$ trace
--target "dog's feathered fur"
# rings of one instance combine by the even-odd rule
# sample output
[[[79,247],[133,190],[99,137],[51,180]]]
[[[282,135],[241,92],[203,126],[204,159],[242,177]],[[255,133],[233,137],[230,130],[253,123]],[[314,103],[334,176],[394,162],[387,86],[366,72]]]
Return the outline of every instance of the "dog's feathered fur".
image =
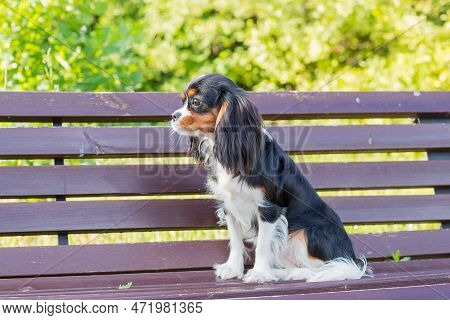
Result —
[[[256,244],[255,267],[246,274],[244,281],[261,282],[280,279],[303,279],[310,281],[357,279],[370,272],[364,259],[356,259],[351,242],[338,215],[319,196],[293,161],[263,127],[262,119],[256,107],[244,91],[236,86],[230,79],[218,74],[208,74],[195,79],[186,86],[183,95],[184,106],[173,114],[172,128],[180,134],[190,136],[190,154],[208,169],[208,186],[217,198],[230,232],[230,257],[226,263],[215,267],[218,278],[244,277],[243,261],[245,254],[244,239],[251,237]]]

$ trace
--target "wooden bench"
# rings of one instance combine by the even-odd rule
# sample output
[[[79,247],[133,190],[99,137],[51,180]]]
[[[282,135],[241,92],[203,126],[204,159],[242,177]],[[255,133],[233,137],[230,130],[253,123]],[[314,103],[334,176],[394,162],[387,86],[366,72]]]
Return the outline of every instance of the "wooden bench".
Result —
[[[343,190],[397,188],[434,188],[434,195],[325,197],[346,224],[403,223],[433,221],[443,223],[440,230],[351,235],[357,253],[367,256],[376,276],[355,281],[315,283],[296,281],[261,284],[245,284],[237,280],[216,282],[211,266],[226,259],[227,245],[225,240],[93,245],[69,245],[68,234],[128,231],[217,229],[213,201],[209,199],[154,199],[68,201],[71,197],[120,196],[205,193],[204,171],[195,165],[112,165],[67,165],[63,158],[92,159],[127,157],[142,159],[146,156],[184,155],[187,149],[183,139],[178,145],[166,126],[151,126],[148,122],[165,121],[180,104],[178,93],[68,93],[0,92],[0,122],[49,122],[51,127],[0,128],[0,159],[54,159],[53,166],[0,166],[0,198],[7,199],[50,198],[53,202],[0,202],[0,234],[4,236],[58,234],[59,246],[15,247],[0,248],[0,299],[70,299],[75,298],[138,299],[280,298],[285,299],[370,298],[399,299],[432,298],[441,299],[450,297],[450,182],[450,92],[270,93],[250,93],[266,120],[361,118],[414,118],[416,124],[319,126],[274,126],[268,128],[286,150],[293,153],[340,153],[400,151],[427,151],[429,161],[351,162],[329,162],[300,165],[318,190]],[[128,123],[127,127],[62,126],[72,122],[95,123]],[[392,262],[391,255],[397,250],[412,261]],[[118,289],[121,284],[133,283],[129,289]]]

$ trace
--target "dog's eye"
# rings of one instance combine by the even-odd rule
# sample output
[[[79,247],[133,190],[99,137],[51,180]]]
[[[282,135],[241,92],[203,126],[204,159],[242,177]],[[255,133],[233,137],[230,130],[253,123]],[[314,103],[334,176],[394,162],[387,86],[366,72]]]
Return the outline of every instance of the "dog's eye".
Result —
[[[191,101],[193,102],[191,103],[193,107],[200,107],[202,103],[199,99],[195,98]]]

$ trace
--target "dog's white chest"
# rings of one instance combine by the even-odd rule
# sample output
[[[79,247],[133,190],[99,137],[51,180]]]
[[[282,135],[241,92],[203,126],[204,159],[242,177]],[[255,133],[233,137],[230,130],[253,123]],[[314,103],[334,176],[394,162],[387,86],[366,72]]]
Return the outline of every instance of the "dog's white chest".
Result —
[[[226,172],[226,170],[221,166],[217,164],[216,175],[217,180],[209,179],[208,182],[208,186],[218,200],[223,201],[224,207],[228,214],[232,214],[241,224],[247,227],[250,227],[252,220],[258,212],[258,207],[264,203],[264,196],[261,190],[249,186],[244,182]]]

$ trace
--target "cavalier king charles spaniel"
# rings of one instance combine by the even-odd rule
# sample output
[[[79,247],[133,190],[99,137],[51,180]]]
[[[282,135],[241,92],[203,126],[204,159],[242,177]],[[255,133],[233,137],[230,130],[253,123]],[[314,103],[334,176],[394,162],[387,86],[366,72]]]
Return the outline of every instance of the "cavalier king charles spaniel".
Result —
[[[353,247],[340,219],[333,209],[322,200],[290,157],[264,128],[262,119],[257,109],[245,92],[229,79],[219,74],[206,74],[198,77],[187,84],[181,96],[184,105],[172,114],[172,129],[181,135],[189,137],[190,143],[189,153],[208,170],[207,185],[218,201],[217,215],[221,223],[228,227],[230,239],[230,252],[227,262],[214,266],[216,276],[220,279],[240,278],[247,282],[263,282],[281,280],[327,281],[332,280],[358,279],[372,274],[364,258],[356,259]],[[244,263],[248,254],[245,242],[252,242],[256,246],[254,267],[244,274]]]

